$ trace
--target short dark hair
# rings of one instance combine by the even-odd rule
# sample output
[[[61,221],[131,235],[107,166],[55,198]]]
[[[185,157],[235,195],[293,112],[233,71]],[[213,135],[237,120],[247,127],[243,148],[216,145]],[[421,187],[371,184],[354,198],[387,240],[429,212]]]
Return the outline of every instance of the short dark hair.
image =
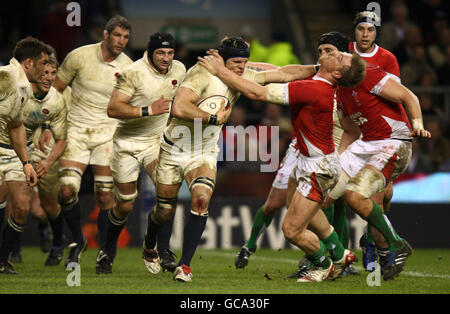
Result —
[[[119,27],[130,31],[131,34],[131,25],[128,20],[124,17],[119,15],[116,15],[110,19],[106,24],[105,26],[105,30],[109,33],[110,33],[114,30],[116,26],[120,26]]]
[[[238,57],[249,58],[250,54],[249,45],[242,37],[226,37],[221,41],[221,45],[218,49],[218,53],[221,55],[225,63],[228,59]]]
[[[365,77],[366,73],[366,66],[367,62],[356,53],[352,53],[351,67],[347,67],[342,70],[342,77],[337,80],[337,85],[345,87],[352,87],[357,85],[361,83]]]
[[[33,37],[29,36],[24,39],[20,40],[16,45],[13,51],[13,57],[20,63],[29,58],[36,60],[40,58],[43,53],[49,55],[51,55],[54,50],[52,47]]]

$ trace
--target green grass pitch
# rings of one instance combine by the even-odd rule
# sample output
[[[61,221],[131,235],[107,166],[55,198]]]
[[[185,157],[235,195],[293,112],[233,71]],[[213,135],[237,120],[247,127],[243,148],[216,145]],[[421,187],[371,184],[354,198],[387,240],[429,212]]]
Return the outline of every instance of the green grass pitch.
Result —
[[[302,255],[301,251],[287,249],[279,251],[264,249],[258,250],[250,259],[249,265],[244,269],[234,269],[234,257],[238,249],[232,250],[198,250],[191,264],[194,276],[192,283],[181,283],[172,280],[172,274],[167,272],[154,275],[148,273],[141,259],[141,251],[137,248],[119,249],[113,268],[113,275],[95,275],[95,267],[96,249],[88,249],[82,257],[81,265],[80,286],[68,286],[66,279],[70,271],[65,270],[63,264],[55,267],[44,267],[46,255],[37,248],[25,247],[23,251],[24,263],[14,265],[19,275],[0,275],[0,293],[5,294],[13,293],[28,294],[72,293],[92,294],[96,293],[113,294],[129,293],[134,294],[301,294],[342,294],[365,293],[386,294],[418,294],[427,293],[450,294],[450,250],[431,250],[417,249],[407,262],[404,272],[393,281],[381,281],[379,286],[369,286],[366,281],[368,273],[362,272],[362,266],[360,262],[355,265],[361,272],[361,276],[347,276],[334,281],[328,281],[321,283],[298,283],[294,280],[288,280],[283,278],[296,269],[298,260]],[[361,261],[361,251],[355,251]],[[179,257],[181,251],[175,251]]]

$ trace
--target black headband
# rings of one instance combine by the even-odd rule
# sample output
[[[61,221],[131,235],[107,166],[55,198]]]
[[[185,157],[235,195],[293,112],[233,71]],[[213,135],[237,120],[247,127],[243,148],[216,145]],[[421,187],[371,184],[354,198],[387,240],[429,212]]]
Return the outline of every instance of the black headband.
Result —
[[[225,63],[228,59],[233,58],[249,58],[250,54],[249,48],[237,48],[226,46],[221,45],[218,49],[219,54],[221,55]]]
[[[344,52],[349,52],[349,39],[344,35],[338,32],[330,32],[321,35],[318,42],[318,46],[322,45],[323,44],[330,44],[336,47],[339,51]]]

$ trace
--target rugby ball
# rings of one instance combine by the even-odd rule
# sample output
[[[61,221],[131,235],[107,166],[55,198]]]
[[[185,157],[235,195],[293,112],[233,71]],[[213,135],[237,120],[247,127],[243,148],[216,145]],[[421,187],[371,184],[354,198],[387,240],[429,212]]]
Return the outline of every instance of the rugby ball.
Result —
[[[213,95],[203,99],[197,105],[200,109],[211,114],[216,114],[220,109],[222,105],[227,109],[230,107],[230,102],[228,98],[224,96],[217,95]]]

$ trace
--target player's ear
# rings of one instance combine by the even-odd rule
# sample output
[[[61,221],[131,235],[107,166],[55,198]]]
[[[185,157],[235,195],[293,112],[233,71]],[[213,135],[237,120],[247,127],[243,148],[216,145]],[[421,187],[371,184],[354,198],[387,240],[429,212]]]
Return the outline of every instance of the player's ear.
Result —
[[[34,62],[32,58],[28,58],[23,61],[23,65],[26,67],[24,68],[28,70],[30,69],[34,66]]]
[[[106,40],[109,38],[109,34],[107,30],[104,30],[103,33],[103,39]]]
[[[343,76],[341,71],[335,70],[336,71],[332,71],[331,73],[334,78],[339,79],[343,77],[341,76]]]

